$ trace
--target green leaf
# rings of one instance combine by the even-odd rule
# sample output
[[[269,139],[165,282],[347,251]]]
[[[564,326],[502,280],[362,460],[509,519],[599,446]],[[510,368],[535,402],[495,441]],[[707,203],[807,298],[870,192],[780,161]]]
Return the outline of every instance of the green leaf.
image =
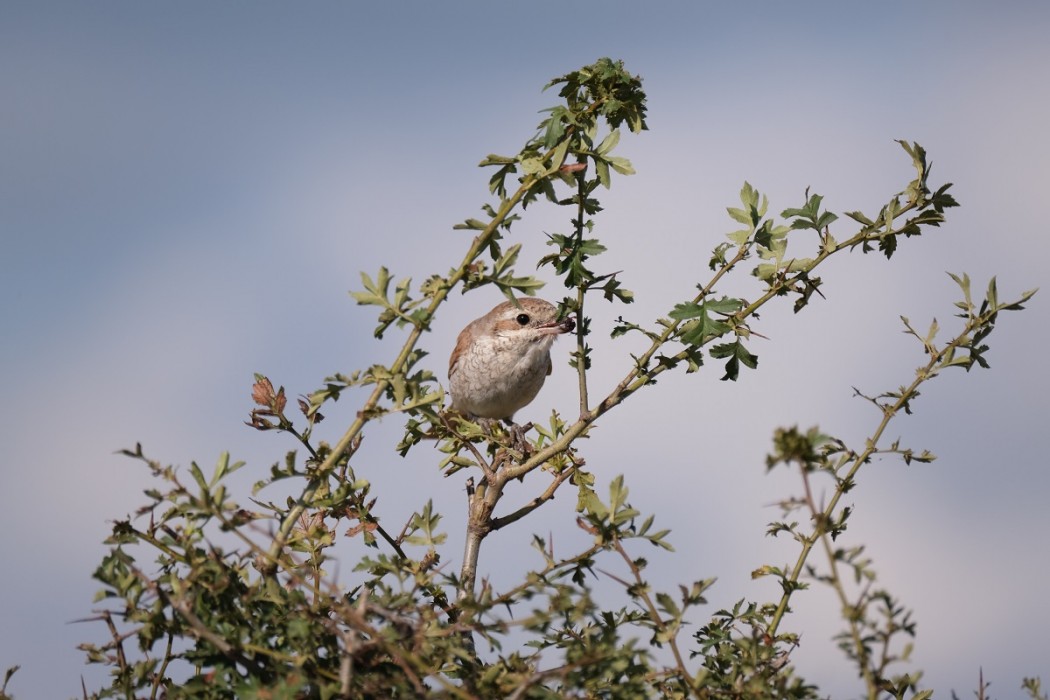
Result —
[[[744,305],[742,300],[723,296],[722,298],[715,300],[705,300],[704,307],[710,311],[721,314],[730,315],[740,310]]]
[[[454,230],[483,230],[488,226],[485,223],[473,218],[469,218],[462,223],[453,226]]]
[[[655,596],[657,602],[662,611],[671,617],[677,619],[681,617],[682,612],[674,600],[669,594],[663,592],[659,592],[655,594]]]
[[[750,216],[745,210],[733,207],[727,207],[727,211],[732,218],[740,223],[750,226],[754,224]]]
[[[189,468],[192,476],[194,480],[204,493],[209,490],[208,485],[199,467],[195,462],[191,462]]]
[[[356,300],[359,305],[386,305],[389,284],[392,279],[387,268],[381,267],[375,281],[373,281],[367,273],[361,271],[360,276],[366,291],[362,292],[351,292],[351,296]]]
[[[521,164],[523,172],[528,175],[538,175],[544,173],[546,169],[542,160],[538,157],[529,157],[521,160]]]
[[[494,154],[489,154],[479,163],[479,167],[494,165],[499,165],[512,164],[517,162],[517,158],[502,156]]]
[[[514,265],[521,249],[522,244],[518,243],[511,246],[499,259],[495,261],[493,269],[493,276],[499,276],[506,269]]]
[[[705,312],[699,317],[682,326],[680,341],[687,345],[700,346],[713,338],[719,337],[730,331],[730,325],[710,318]]]
[[[616,476],[610,483],[609,489],[610,493],[610,507],[614,512],[620,510],[628,495],[628,489],[625,487],[623,474]]]
[[[602,159],[594,159],[596,173],[600,183],[607,189],[611,186],[611,177],[609,171],[609,163]]]
[[[599,155],[604,155],[613,149],[619,143],[620,137],[620,133],[618,129],[613,129],[598,146],[594,151]]]
[[[561,141],[552,154],[551,165],[548,172],[555,172],[559,170],[564,162],[568,151],[570,141],[566,139]]]
[[[750,238],[753,232],[752,230],[744,229],[740,230],[734,231],[726,235],[735,246],[742,246],[746,244]],[[711,269],[715,269],[713,265]]]
[[[759,279],[767,282],[771,281],[777,270],[777,265],[773,263],[767,263],[756,266],[752,274]]]
[[[508,275],[492,281],[509,299],[513,298],[511,291],[516,290],[531,296],[539,289],[546,285],[543,281],[531,276],[517,277]]]
[[[589,514],[598,518],[605,518],[608,514],[608,510],[598,497],[592,488],[585,484],[580,484],[578,490],[577,511]]]
[[[606,159],[613,169],[618,173],[624,175],[632,175],[636,172],[631,163],[627,158],[613,156]]]
[[[817,219],[816,225],[818,229],[822,230],[826,228],[832,223],[838,219],[838,216],[830,212],[825,212]]]
[[[208,485],[212,487],[227,475],[236,471],[245,465],[245,462],[241,461],[231,464],[229,452],[225,451],[221,453],[211,480]]]
[[[704,306],[693,302],[678,303],[669,314],[670,318],[677,320],[685,320],[699,317],[704,314]]]
[[[852,219],[866,226],[873,227],[877,224],[860,211],[845,212],[845,214]]]
[[[594,256],[604,252],[608,249],[596,239],[584,239],[579,242],[577,249],[580,253],[586,256]]]
[[[716,345],[710,349],[710,356],[718,359],[729,358],[725,366],[726,374],[720,379],[734,381],[738,379],[741,364],[752,369],[757,368],[758,360],[757,356],[748,352],[742,341],[738,338],[735,342]]]

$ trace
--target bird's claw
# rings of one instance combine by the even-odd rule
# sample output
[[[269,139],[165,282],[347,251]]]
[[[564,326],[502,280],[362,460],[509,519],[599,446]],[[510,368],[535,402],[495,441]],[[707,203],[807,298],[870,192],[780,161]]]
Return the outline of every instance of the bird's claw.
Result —
[[[523,426],[512,422],[509,427],[511,440],[511,448],[526,457],[532,452],[532,444],[526,439],[526,434],[533,426],[531,422]]]

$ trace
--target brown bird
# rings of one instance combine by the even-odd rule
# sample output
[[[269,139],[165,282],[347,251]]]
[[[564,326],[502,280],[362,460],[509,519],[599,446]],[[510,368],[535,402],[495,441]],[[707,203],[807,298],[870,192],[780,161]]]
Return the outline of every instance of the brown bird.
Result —
[[[516,303],[509,301],[499,304],[486,314],[467,325],[459,335],[449,363],[449,378],[453,409],[473,418],[512,420],[514,413],[531,402],[535,398],[552,368],[550,349],[558,335],[575,329],[575,320],[569,316],[559,322],[557,307],[549,302],[538,298],[520,298]]]

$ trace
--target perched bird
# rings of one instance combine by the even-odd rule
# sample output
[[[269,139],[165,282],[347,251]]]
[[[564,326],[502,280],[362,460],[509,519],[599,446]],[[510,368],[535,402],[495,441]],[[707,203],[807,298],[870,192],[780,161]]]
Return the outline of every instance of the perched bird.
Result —
[[[499,304],[486,314],[467,325],[459,335],[449,363],[449,378],[453,409],[473,418],[512,420],[514,413],[532,401],[553,369],[549,350],[557,336],[575,329],[575,321],[570,317],[558,321],[556,306],[539,298],[521,298]]]

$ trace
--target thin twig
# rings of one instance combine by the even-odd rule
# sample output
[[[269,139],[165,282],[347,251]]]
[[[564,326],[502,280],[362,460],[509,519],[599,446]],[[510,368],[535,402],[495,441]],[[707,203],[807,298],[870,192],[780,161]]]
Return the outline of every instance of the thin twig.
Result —
[[[641,572],[631,557],[627,553],[619,539],[614,539],[613,544],[614,548],[621,556],[628,566],[636,583],[634,589],[645,604],[649,617],[660,632],[664,633],[675,660],[678,673],[682,683],[688,688],[690,695],[699,698],[700,696],[692,681],[691,677],[677,644],[677,631],[673,634],[668,633],[668,625],[663,619],[648,592],[648,588],[641,576]]]
[[[829,563],[832,585],[839,599],[843,611],[852,607],[842,583],[830,538],[825,525],[826,521],[823,509],[818,507],[813,497],[808,470],[805,464],[800,465],[806,499],[815,528],[811,537],[820,539]],[[847,620],[852,640],[857,653],[859,669],[869,693],[869,700],[873,700],[878,692],[876,681],[868,662],[868,656],[857,621],[853,615],[847,615]]]
[[[156,699],[168,667],[172,658],[172,653],[174,637],[173,633],[169,632],[164,655],[163,660],[160,666],[154,674],[150,697],[154,700]]]
[[[528,503],[517,510],[507,515],[492,519],[490,527],[494,532],[524,517],[541,506],[546,502],[553,499],[556,491],[562,483],[571,477],[576,471],[575,465],[569,465],[560,472],[542,494],[534,498]]]
[[[967,339],[987,321],[986,314],[969,319],[960,333],[937,352],[932,353],[928,362],[916,370],[916,377],[909,386],[901,388],[895,402],[880,406],[882,417],[876,429],[866,441],[865,449],[856,455],[844,478],[838,479],[836,488],[831,498],[820,514],[820,522],[826,522],[832,517],[839,502],[845,493],[844,484],[855,484],[856,473],[879,451],[877,446],[892,419],[917,396],[919,387],[937,374],[936,368],[955,352],[965,346]],[[796,584],[802,573],[809,554],[815,542],[815,537],[803,538],[802,550],[787,580],[791,584]],[[768,632],[773,637],[786,612],[794,586],[786,586],[770,624]]]

